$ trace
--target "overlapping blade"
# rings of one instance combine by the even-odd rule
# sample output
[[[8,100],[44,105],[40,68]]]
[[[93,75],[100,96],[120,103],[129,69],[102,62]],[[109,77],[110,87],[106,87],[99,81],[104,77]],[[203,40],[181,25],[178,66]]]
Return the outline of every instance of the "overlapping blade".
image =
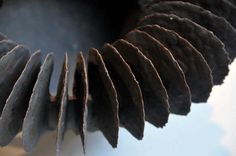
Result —
[[[49,84],[50,82],[51,76],[53,69],[53,54],[51,53],[49,54],[48,54],[42,66],[35,85],[30,99],[29,106],[24,119],[23,126],[23,143],[25,150],[29,152],[33,151],[41,135],[46,131],[47,131],[48,127],[47,122],[48,124],[48,118],[49,114],[48,109],[50,102]]]
[[[172,1],[170,2],[161,2],[152,6],[152,7],[147,10],[148,15],[149,14],[157,12],[161,13],[174,14],[178,16],[183,18],[187,18],[206,28],[214,33],[224,44],[227,51],[228,52],[231,59],[232,61],[236,56],[236,46],[235,48],[236,40],[236,31],[234,28],[225,18],[217,16],[211,12],[202,8],[199,6],[190,3],[178,1]]]
[[[186,0],[197,5],[199,5],[208,10],[209,10],[215,14],[219,16],[221,16],[225,18],[236,28],[236,19],[235,21],[236,13],[236,7],[226,0]]]
[[[33,151],[41,136],[46,132],[52,130],[57,130],[56,153],[59,156],[66,130],[72,130],[81,137],[82,145],[85,152],[85,135],[86,129],[90,130],[97,129],[101,131],[112,147],[117,147],[118,139],[119,125],[125,127],[136,139],[142,139],[143,135],[145,120],[158,127],[164,127],[168,121],[169,113],[185,115],[190,111],[191,102],[205,102],[210,94],[213,84],[221,84],[228,71],[230,60],[235,58],[236,28],[236,7],[228,0],[183,0],[184,2],[173,0],[141,0],[137,2],[131,2],[120,17],[117,13],[120,22],[112,19],[111,24],[120,24],[114,27],[114,35],[110,34],[112,38],[121,34],[117,30],[125,33],[136,25],[141,26],[128,33],[123,39],[119,39],[111,45],[106,43],[100,52],[96,49],[91,49],[86,63],[82,53],[78,55],[74,76],[73,96],[68,96],[69,62],[66,54],[59,81],[56,96],[50,96],[49,86],[53,70],[53,55],[49,53],[41,67],[41,56],[38,51],[30,57],[30,53],[28,49],[11,41],[4,35],[0,33],[0,142],[0,146],[4,146],[10,143],[17,133],[22,129],[23,133],[23,145],[27,152]],[[142,19],[136,24],[140,14]],[[135,7],[128,9],[131,4]],[[140,11],[146,11],[143,15]],[[0,7],[3,2],[0,0]],[[93,6],[97,8],[97,3]]]
[[[143,138],[144,128],[145,123],[143,99],[141,91],[138,83],[129,66],[118,52],[113,46],[109,44],[105,44],[103,47],[101,55],[102,55],[103,59],[108,71],[111,78],[117,91],[118,98],[119,104],[119,114],[120,124],[126,128],[130,133],[138,139],[142,139]]]
[[[28,49],[24,47],[19,45],[20,46],[17,46],[4,56],[0,59],[0,76],[1,74],[0,81],[0,114],[1,114],[6,101],[12,90],[15,83],[21,74],[30,56],[30,53]]]
[[[112,146],[113,147],[117,147],[118,137],[119,126],[118,107],[118,103],[117,94],[113,83],[109,75],[102,58],[98,51],[95,49],[91,49],[89,53],[88,68],[89,90],[89,91],[92,101],[89,106],[89,116],[90,114],[95,126],[99,128],[98,129],[102,131],[103,134]]]
[[[139,25],[142,26],[153,24],[152,25],[158,24],[158,25],[168,29],[173,30],[179,34],[181,36],[189,41],[203,56],[207,62],[212,71],[213,77],[213,82],[217,85],[222,83],[226,75],[228,74],[229,70],[228,66],[230,62],[228,55],[226,51],[223,43],[211,32],[205,28],[185,18],[180,18],[176,16],[171,14],[171,15],[160,13],[155,13],[141,19]]]
[[[65,133],[67,127],[68,105],[68,69],[68,56],[66,52],[64,59],[63,68],[62,66],[61,76],[59,82],[59,88],[61,88],[60,95],[58,94],[60,101],[60,107],[58,121],[57,131],[56,155],[59,156],[60,156],[60,152],[61,148]]]
[[[159,76],[159,75],[151,61],[141,53],[139,49],[128,42],[122,39],[117,41],[113,44],[118,51],[119,52],[130,67],[136,78],[139,83],[142,93],[144,102],[145,112],[145,119],[149,122],[157,127],[163,127],[167,123],[169,115],[169,109],[168,96],[165,88]]]
[[[167,47],[178,62],[185,74],[186,80],[190,88],[191,92],[191,98],[193,102],[206,102],[209,96],[213,86],[211,71],[207,63],[201,54],[186,40],[173,31],[169,30],[166,29],[157,25],[152,25],[154,26],[146,26],[138,28],[138,29],[146,32],[158,40],[166,47]]]
[[[25,116],[28,106],[30,97],[40,69],[41,61],[41,52],[37,52],[32,55],[27,64],[21,75],[15,84],[7,100],[0,119],[0,146],[4,146],[10,143],[11,141],[17,134],[21,129],[22,128],[23,120]]]
[[[129,32],[126,36],[126,40],[130,42],[134,45],[138,47],[143,54],[152,61],[161,78],[164,85],[167,91],[169,97],[170,109],[171,112],[176,114],[185,115],[189,113],[191,104],[191,97],[189,88],[186,82],[184,74],[177,62],[173,57],[169,50],[164,47],[160,42],[146,33],[138,30],[136,30]]]
[[[73,109],[74,107],[73,113],[74,111],[74,118],[75,126],[74,128],[76,133],[79,133],[80,135],[84,151],[85,153],[85,140],[86,122],[87,109],[88,95],[88,83],[87,70],[83,54],[81,53],[79,53],[77,59],[76,68],[75,72],[74,79],[73,93],[75,97],[74,105]]]
[[[236,28],[236,22],[235,18],[236,14],[236,7],[231,3],[227,0],[181,0],[181,1],[193,3],[193,4],[198,5],[206,9],[206,10],[210,10],[213,13],[219,16],[226,18],[231,24],[232,25]],[[164,1],[177,1],[175,0],[153,0],[151,1],[153,2],[148,5],[152,5],[159,2]]]

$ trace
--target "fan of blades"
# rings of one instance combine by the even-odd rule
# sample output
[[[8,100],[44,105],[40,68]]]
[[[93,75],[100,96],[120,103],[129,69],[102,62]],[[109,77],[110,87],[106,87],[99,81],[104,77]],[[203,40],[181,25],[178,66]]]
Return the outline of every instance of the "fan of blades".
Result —
[[[37,51],[31,55],[29,49],[10,40],[4,35],[0,35],[0,117],[0,146],[7,146],[19,132],[23,131],[23,143],[26,151],[31,152],[35,147],[40,137],[47,131],[58,130],[56,149],[59,154],[64,134],[69,128],[77,134],[80,134],[83,145],[85,145],[85,131],[90,130],[100,130],[113,147],[117,147],[119,126],[126,128],[137,139],[143,139],[145,120],[157,127],[163,127],[168,121],[169,112],[180,115],[187,115],[190,111],[191,102],[199,103],[206,102],[214,85],[220,85],[229,71],[228,66],[236,56],[236,9],[234,0],[186,0],[182,1],[160,0],[146,1],[140,1],[141,14],[140,19],[135,28],[113,43],[104,45],[100,50],[91,48],[87,58],[79,52],[74,73],[73,97],[68,97],[68,56],[65,54],[63,67],[61,73],[56,97],[50,95],[49,86],[54,63],[53,54],[48,54],[45,60],[41,63],[41,53]]]

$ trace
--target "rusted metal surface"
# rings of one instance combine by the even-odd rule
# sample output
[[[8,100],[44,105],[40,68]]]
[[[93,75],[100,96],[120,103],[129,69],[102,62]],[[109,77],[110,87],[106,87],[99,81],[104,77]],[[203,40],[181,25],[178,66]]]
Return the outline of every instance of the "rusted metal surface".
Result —
[[[163,46],[160,42],[152,37],[146,33],[138,30],[136,30],[129,32],[126,36],[126,40],[127,40],[140,49],[146,57],[150,59],[158,72],[167,91],[169,97],[170,109],[171,113],[181,114],[185,115],[189,113],[190,109],[191,102],[190,91],[188,86],[186,82],[184,74],[176,60],[173,57],[169,50]]]
[[[139,25],[141,26],[158,24],[158,25],[174,31],[176,32],[184,38],[188,40],[204,57],[206,60],[212,71],[214,84],[219,84],[223,83],[223,81],[228,72],[229,71],[228,66],[230,62],[228,55],[228,53],[225,49],[225,47],[223,43],[210,31],[203,27],[190,20],[185,18],[181,18],[177,16],[172,14],[154,13],[155,14],[148,15],[141,19]]]
[[[72,130],[81,137],[82,144],[85,152],[86,132],[97,130],[101,131],[112,147],[117,148],[119,127],[123,127],[139,140],[143,138],[145,120],[159,128],[165,126],[168,122],[169,114],[173,113],[186,116],[190,111],[191,102],[203,102],[207,100],[214,84],[217,85],[222,83],[229,70],[230,59],[235,57],[235,30],[232,26],[236,26],[234,18],[235,6],[226,0],[207,1],[199,0],[188,0],[194,4],[177,2],[161,2],[154,0],[127,1],[123,0],[115,2],[119,6],[125,6],[124,11],[118,14],[117,10],[107,9],[104,4],[112,5],[105,0],[99,0],[91,4],[83,1],[85,8],[91,5],[90,9],[95,11],[99,17],[104,17],[103,21],[108,21],[108,26],[101,29],[100,25],[91,24],[94,18],[87,18],[89,27],[92,32],[88,35],[78,35],[79,30],[73,26],[77,25],[77,12],[61,16],[62,21],[64,17],[68,23],[58,27],[54,30],[47,26],[49,18],[45,17],[45,27],[25,27],[20,32],[15,29],[5,35],[0,33],[0,130],[0,146],[7,146],[19,131],[23,131],[23,142],[25,150],[29,152],[34,150],[40,138],[45,132],[57,130],[56,154],[59,156],[63,141],[64,135],[68,130]],[[70,68],[72,62],[66,52],[63,66],[58,60],[54,61],[53,53],[47,54],[41,66],[41,52],[36,52],[30,56],[31,50],[7,37],[8,35],[18,39],[26,37],[21,32],[34,28],[37,37],[34,41],[31,36],[29,37],[33,44],[27,45],[31,47],[38,40],[43,41],[43,48],[56,46],[55,50],[65,50],[62,48],[71,48],[78,52],[78,44],[82,45],[82,50],[86,49],[88,43],[94,45],[92,40],[86,38],[97,38],[101,50],[93,48],[77,54],[75,61],[75,68]],[[53,8],[53,16],[61,4],[65,4],[65,9],[77,10],[78,3],[72,0],[69,6],[67,1],[60,1],[60,5],[55,2],[51,0],[49,6]],[[52,76],[53,70],[59,71],[57,90],[55,95],[51,93],[49,87],[51,83],[56,83]],[[6,13],[14,1],[5,1],[1,8]],[[48,34],[59,31],[61,32],[56,34],[56,41]],[[16,0],[15,7],[19,4],[22,9],[27,6]],[[65,32],[70,39],[57,37]],[[11,18],[4,17],[0,27],[4,26],[4,21]],[[110,45],[102,43],[105,39],[109,39]],[[69,83],[73,85],[69,96]],[[132,26],[128,24],[133,16]],[[28,5],[36,5],[32,0]],[[43,36],[44,28],[49,28]],[[98,30],[108,30],[104,34]],[[74,79],[68,78],[71,72]],[[77,40],[81,36],[85,41]],[[203,21],[202,16],[210,21]],[[138,18],[140,22],[133,25]],[[69,26],[64,30],[62,26]],[[10,30],[15,25],[10,25]],[[70,36],[74,39],[71,43]],[[8,4],[4,9],[4,3]],[[54,22],[58,22],[58,16]],[[221,3],[223,7],[218,7]],[[230,15],[228,11],[233,11]],[[47,38],[42,40],[42,36]],[[45,0],[42,5],[46,4]]]
[[[149,14],[157,12],[162,13],[170,14],[174,14],[182,18],[187,18],[204,27],[213,32],[224,44],[226,49],[229,54],[231,60],[235,59],[236,53],[235,45],[236,43],[236,31],[234,27],[224,18],[220,17],[205,9],[199,6],[190,3],[178,1],[168,1],[166,2],[161,2],[154,5],[146,10],[145,9],[145,14]]]
[[[206,101],[210,95],[213,85],[211,73],[211,71],[207,63],[202,55],[186,40],[180,36],[175,32],[156,25],[152,26],[146,26],[138,28],[138,29],[146,32],[161,42],[172,54],[177,61],[184,73],[186,78],[187,83],[190,88],[191,92],[191,100],[194,102],[206,102]]]
[[[105,44],[103,47],[101,54],[105,63],[106,66],[109,74],[113,82],[116,89],[119,103],[119,111],[120,125],[123,126],[135,136],[139,139],[143,138],[144,128],[144,111],[143,100],[139,84],[138,83],[129,66],[118,52],[113,46],[109,44]]]

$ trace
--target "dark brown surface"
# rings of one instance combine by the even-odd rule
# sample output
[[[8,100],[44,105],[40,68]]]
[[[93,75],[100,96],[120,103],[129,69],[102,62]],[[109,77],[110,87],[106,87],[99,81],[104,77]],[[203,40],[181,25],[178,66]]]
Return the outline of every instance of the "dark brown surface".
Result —
[[[68,109],[68,56],[66,52],[64,59],[64,61],[61,73],[60,84],[59,86],[62,86],[61,94],[60,99],[60,108],[58,120],[57,131],[56,148],[56,155],[59,156],[60,156],[60,152],[62,144],[64,138],[65,132],[66,131],[68,122],[67,123]]]
[[[181,36],[189,41],[203,56],[207,62],[212,71],[214,84],[219,85],[217,84],[222,84],[225,77],[228,74],[229,70],[228,66],[230,62],[226,51],[223,44],[213,33],[191,21],[185,18],[180,18],[174,15],[170,15],[161,13],[155,13],[141,19],[139,25],[142,26],[153,24],[158,24],[158,25],[168,29],[173,30],[179,34]]]
[[[227,0],[180,0],[182,1],[189,2],[200,6],[206,9],[211,11],[212,12],[217,15],[226,18],[235,28],[236,26],[236,19],[235,21],[236,13],[236,7],[231,3]],[[174,0],[154,0],[154,4],[155,3],[162,1],[176,1]]]
[[[85,140],[86,122],[86,116],[85,116],[87,112],[88,93],[88,83],[87,70],[84,58],[82,53],[81,53],[77,55],[76,71],[75,69],[74,82],[73,93],[75,97],[75,106],[74,110],[73,110],[75,114],[74,116],[75,124],[75,128],[74,128],[76,133],[80,133],[80,135],[84,151],[85,151]]]
[[[52,53],[48,54],[42,66],[32,93],[30,100],[29,105],[23,124],[23,144],[26,151],[29,152],[33,151],[41,135],[48,129],[47,125],[48,113],[47,109],[49,104],[50,104],[50,99],[49,86],[51,75],[53,68],[53,58]]]
[[[17,134],[21,129],[22,128],[23,120],[25,116],[27,110],[30,97],[40,69],[41,61],[41,52],[37,52],[32,55],[27,64],[21,75],[15,84],[7,100],[0,119],[0,146],[4,146],[10,143],[11,141]]]
[[[89,88],[89,92],[91,96],[92,102],[89,106],[89,112],[88,112],[92,119],[95,125],[96,126],[101,130],[103,134],[111,145],[113,146],[111,147],[117,147],[118,137],[119,126],[118,107],[118,103],[117,94],[115,88],[106,68],[102,58],[98,51],[95,49],[91,49],[89,53],[88,64],[88,70]]]
[[[1,74],[0,81],[0,96],[1,94],[0,101],[0,116],[1,114],[6,101],[12,90],[14,85],[24,68],[30,56],[30,53],[28,49],[22,46],[17,46],[0,59],[0,76]]]
[[[73,130],[76,134],[80,133],[83,146],[85,137],[85,128],[90,127],[101,130],[104,135],[113,147],[117,146],[119,127],[119,122],[124,126],[138,139],[143,138],[144,120],[144,107],[146,115],[145,119],[157,127],[162,127],[168,122],[169,111],[168,96],[163,81],[171,96],[171,111],[186,115],[190,109],[190,94],[180,67],[184,70],[185,74],[191,69],[191,73],[204,62],[206,66],[201,66],[206,73],[210,71],[202,57],[198,57],[194,54],[187,56],[175,52],[185,51],[185,48],[194,48],[185,44],[180,49],[174,48],[168,52],[168,45],[162,44],[160,39],[141,31],[142,36],[137,40],[141,46],[137,47],[124,40],[119,40],[112,45],[106,44],[102,50],[103,59],[96,49],[91,49],[88,64],[88,73],[90,88],[90,95],[88,99],[88,86],[86,65],[82,53],[78,56],[75,75],[71,74],[75,80],[72,96],[67,98],[67,83],[73,84],[73,79],[68,79],[68,66],[72,67],[74,73],[73,61],[66,60],[63,66],[56,96],[50,96],[49,88],[50,80],[56,84],[59,77],[63,53],[66,49],[74,57],[79,50],[87,51],[90,46],[100,47],[105,42],[117,40],[123,29],[124,33],[133,27],[140,13],[136,1],[119,0],[115,2],[106,0],[79,1],[75,0],[63,1],[48,0],[44,1],[32,0],[21,1],[17,0],[7,0],[1,9],[0,20],[0,29],[12,39],[18,42],[27,44],[32,50],[41,49],[45,53],[52,50],[57,52],[55,68],[58,73],[52,76],[53,60],[50,53],[41,68],[40,74],[34,70],[26,70],[37,74],[26,74],[21,70],[9,71],[10,66],[22,59],[20,56],[8,61],[15,62],[2,67],[12,74],[11,78],[16,75],[15,71],[20,73],[14,79],[13,88],[5,88],[13,94],[9,96],[0,120],[0,127],[4,117],[9,124],[13,120],[9,127],[0,129],[0,144],[6,145],[18,131],[24,116],[23,131],[23,141],[26,151],[32,151],[43,133],[50,130],[58,130],[56,151],[59,156],[65,130]],[[0,34],[0,55],[4,56],[0,61],[0,74],[1,72],[1,63],[9,54],[16,44],[7,40],[5,36]],[[203,95],[205,91],[199,89],[199,97],[201,92],[204,100],[209,94],[209,90]],[[32,85],[20,85],[23,80],[32,80]],[[162,75],[167,76],[161,80],[157,70],[162,70]],[[4,114],[10,107],[13,112]],[[173,106],[173,103],[181,103],[181,106]],[[143,50],[146,55],[150,52],[149,58],[143,55]],[[55,90],[57,85],[52,84],[52,90]],[[17,79],[21,75],[25,75],[24,78]],[[203,77],[203,82],[210,77]],[[13,104],[15,99],[20,103]],[[87,113],[87,99],[88,101],[88,117]],[[23,90],[30,90],[26,94]],[[167,80],[173,80],[173,84]],[[157,60],[162,62],[158,65]],[[193,60],[199,58],[198,62]],[[3,73],[3,78],[7,74]],[[200,78],[195,80],[200,82]],[[4,90],[0,91],[5,94]],[[196,81],[192,80],[192,84]],[[27,110],[29,100],[29,106]]]
[[[157,12],[161,13],[174,14],[178,16],[183,18],[187,18],[206,28],[214,33],[224,44],[227,51],[228,52],[231,59],[232,60],[235,58],[236,54],[236,46],[235,48],[236,40],[236,31],[234,28],[225,18],[217,16],[211,12],[202,8],[199,6],[190,3],[178,1],[171,1],[169,2],[161,2],[152,6],[146,10],[146,14],[151,14]]]
[[[138,83],[129,66],[118,52],[113,46],[109,44],[105,44],[103,47],[101,55],[102,55],[105,64],[116,89],[119,103],[119,117],[121,126],[123,126],[134,136],[139,140],[143,138],[145,120],[144,109],[143,99],[141,91]]]
[[[146,32],[158,40],[167,48],[168,48],[174,57],[178,62],[184,73],[189,87],[190,87],[191,93],[191,98],[193,102],[206,102],[209,96],[213,86],[211,71],[207,63],[201,54],[186,40],[173,31],[169,30],[166,29],[157,25],[152,25],[154,26],[146,26],[138,28],[140,30]]]
[[[236,28],[236,19],[235,21],[236,13],[236,7],[230,3],[226,0],[190,0],[190,2],[201,6],[206,9],[209,10],[215,14],[219,16],[221,16],[225,18]]]
[[[138,30],[136,30],[129,32],[126,36],[126,40],[128,41],[140,49],[141,52],[148,58],[152,61],[161,78],[164,85],[167,91],[169,98],[170,108],[170,112],[182,115],[187,115],[190,110],[191,100],[190,91],[185,79],[184,73],[183,72],[179,66],[177,62],[173,57],[168,49],[167,49],[157,40],[146,33]]]
[[[145,112],[145,119],[149,122],[157,127],[163,127],[168,121],[169,113],[169,109],[168,96],[165,88],[159,76],[159,75],[151,61],[141,53],[139,49],[128,42],[122,39],[117,41],[113,44],[124,59],[129,65],[131,69],[139,83],[142,93],[144,102]]]

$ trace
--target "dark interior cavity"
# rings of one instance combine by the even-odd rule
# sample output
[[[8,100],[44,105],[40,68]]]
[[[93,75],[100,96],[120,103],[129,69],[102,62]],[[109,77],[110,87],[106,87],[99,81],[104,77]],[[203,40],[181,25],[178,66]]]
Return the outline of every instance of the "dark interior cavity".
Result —
[[[51,85],[52,92],[55,92],[62,63],[65,51],[69,53],[70,67],[71,69],[75,57],[74,55],[78,52],[83,51],[86,55],[86,53],[90,47],[94,47],[100,49],[105,42],[112,42],[119,38],[124,32],[132,28],[135,23],[135,16],[138,9],[137,0],[119,0],[115,1],[111,0],[5,0],[0,10],[0,31],[6,35],[12,40],[25,45],[33,52],[39,49],[45,55],[50,52],[55,52],[55,62],[54,71],[52,79],[56,78]]]
[[[118,38],[122,32],[128,16],[137,6],[134,0],[128,1],[122,0],[118,1],[102,0],[23,0],[6,0],[3,4],[0,10],[0,30],[11,39],[18,42],[29,46],[33,50],[41,49],[43,51],[59,53],[81,51],[79,50],[86,51],[91,47],[99,48],[105,42],[111,42]]]

